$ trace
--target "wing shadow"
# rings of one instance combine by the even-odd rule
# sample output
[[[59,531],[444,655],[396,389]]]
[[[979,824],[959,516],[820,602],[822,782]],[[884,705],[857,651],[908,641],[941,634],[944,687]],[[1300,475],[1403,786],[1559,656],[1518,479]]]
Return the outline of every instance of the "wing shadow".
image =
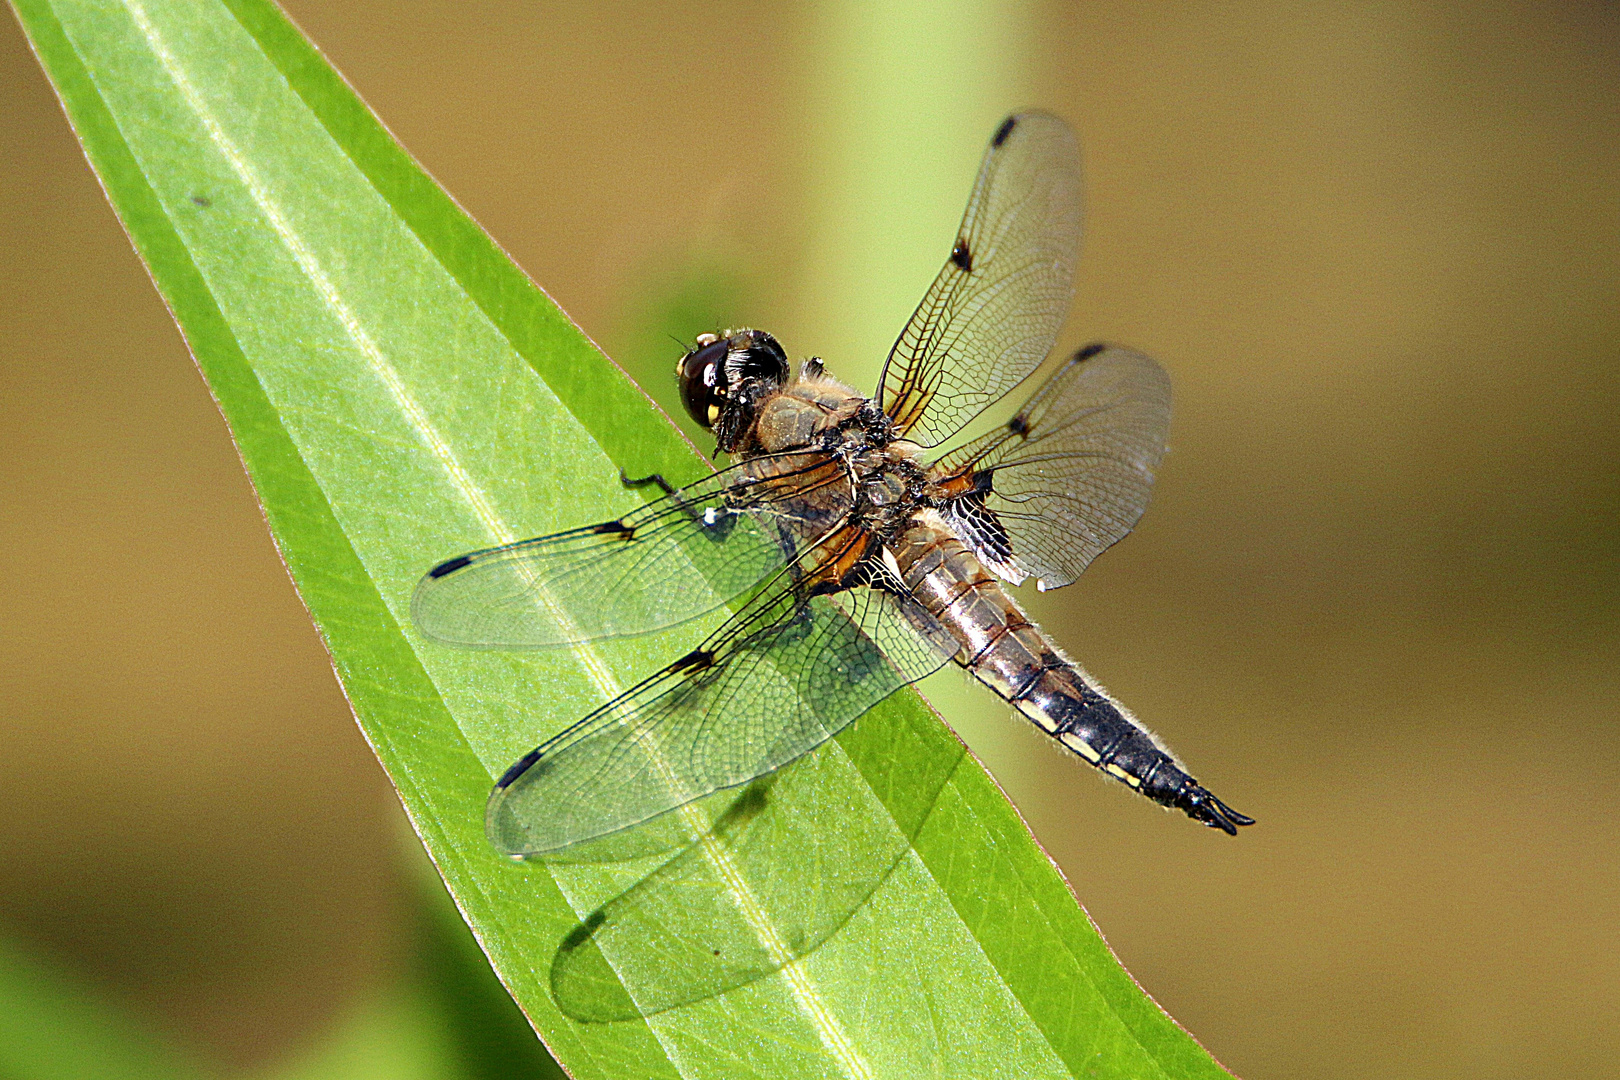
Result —
[[[593,910],[560,940],[550,969],[550,987],[559,1009],[574,1020],[599,1023],[633,1020],[700,1001],[754,982],[806,957],[838,933],[883,884],[905,857],[966,750],[937,720],[891,701],[876,707],[839,737],[779,771],[704,800],[710,825],[642,879]],[[667,847],[667,835],[640,844],[629,829],[602,856]],[[648,822],[667,833],[668,821]]]

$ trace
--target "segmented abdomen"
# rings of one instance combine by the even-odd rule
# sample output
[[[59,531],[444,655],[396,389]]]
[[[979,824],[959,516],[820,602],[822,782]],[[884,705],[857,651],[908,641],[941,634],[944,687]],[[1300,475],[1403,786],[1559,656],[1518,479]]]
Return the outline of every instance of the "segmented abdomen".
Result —
[[[932,513],[920,515],[892,547],[906,584],[917,598],[953,634],[962,647],[954,659],[1080,757],[1161,804],[1182,809],[1191,816],[1229,832],[1249,820],[1225,807],[1186,773],[1162,746],[1119,705],[1089,683],[1084,673],[1045,637],[957,537]]]

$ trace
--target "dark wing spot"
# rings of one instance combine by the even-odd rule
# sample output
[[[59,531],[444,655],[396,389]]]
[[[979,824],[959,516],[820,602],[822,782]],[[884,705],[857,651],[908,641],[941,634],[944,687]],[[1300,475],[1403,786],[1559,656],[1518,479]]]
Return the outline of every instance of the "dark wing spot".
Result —
[[[965,239],[958,238],[952,250],[950,258],[951,262],[965,272],[972,272],[972,254]]]
[[[715,655],[711,652],[700,648],[692,651],[669,666],[670,673],[682,673],[688,671],[704,670],[712,665]]]
[[[431,569],[428,576],[433,579],[437,579],[454,572],[470,564],[472,557],[464,555],[444,562]]]
[[[1077,361],[1084,361],[1100,353],[1106,348],[1106,344],[1102,342],[1097,342],[1088,345],[1080,349],[1076,354],[1074,359]]]
[[[992,140],[992,146],[999,148],[1005,141],[1017,124],[1017,116],[1009,116],[1004,120],[995,133]]]
[[[824,579],[812,583],[806,595],[812,597],[833,595],[853,587],[858,584],[865,584],[865,580],[851,580],[847,574],[845,579],[835,580]]]
[[[1029,425],[1027,419],[1021,415],[1014,417],[1008,421],[1007,426],[1010,431],[1021,436],[1027,436],[1029,429]]]
[[[621,521],[615,520],[601,523],[593,527],[592,531],[597,534],[609,535],[618,534],[627,540],[633,538],[634,528],[624,525]]]

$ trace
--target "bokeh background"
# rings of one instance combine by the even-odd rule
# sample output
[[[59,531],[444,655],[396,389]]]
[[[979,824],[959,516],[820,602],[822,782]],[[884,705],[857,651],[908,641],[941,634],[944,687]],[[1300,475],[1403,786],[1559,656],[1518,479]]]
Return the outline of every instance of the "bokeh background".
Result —
[[[1087,153],[1088,225],[1078,299],[1062,344],[1117,339],[1157,355],[1176,384],[1172,447],[1144,523],[1072,588],[1029,600],[1058,638],[1257,826],[1231,842],[1105,784],[957,676],[930,683],[930,694],[1004,784],[1122,960],[1149,992],[1241,1077],[1517,1077],[1620,1076],[1620,12],[1613,3],[894,4],[404,3],[290,1],[289,10],[413,153],[602,346],[671,408],[672,334],[756,324],[864,387],[948,248],[983,142],[1005,111],[1036,103],[1071,119]],[[364,744],[269,539],[220,417],[88,169],[16,25],[0,20],[0,547],[0,950],[213,1076],[338,1075],[341,1061],[399,1076],[433,1075],[432,995],[422,989],[422,928],[441,916],[388,783]]]

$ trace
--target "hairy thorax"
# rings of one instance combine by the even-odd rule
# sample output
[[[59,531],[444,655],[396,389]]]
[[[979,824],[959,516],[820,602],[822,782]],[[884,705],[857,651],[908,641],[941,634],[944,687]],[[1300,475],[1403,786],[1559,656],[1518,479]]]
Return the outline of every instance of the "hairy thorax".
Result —
[[[925,473],[918,459],[919,447],[893,437],[891,421],[873,402],[835,380],[824,377],[800,377],[761,404],[755,423],[740,451],[743,456],[780,454],[802,449],[828,454],[838,463],[843,473],[837,494],[826,494],[849,507],[850,523],[859,525],[885,541],[898,534],[916,508]]]

